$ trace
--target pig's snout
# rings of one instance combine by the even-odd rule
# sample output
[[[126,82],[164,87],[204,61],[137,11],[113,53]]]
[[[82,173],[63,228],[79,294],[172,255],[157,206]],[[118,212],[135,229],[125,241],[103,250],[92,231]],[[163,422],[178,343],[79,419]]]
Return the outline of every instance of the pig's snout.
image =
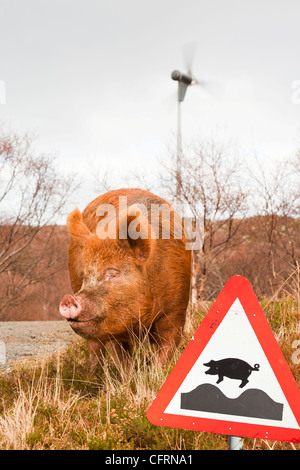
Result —
[[[68,320],[76,320],[82,310],[82,306],[76,298],[71,295],[65,295],[61,301],[59,308],[59,311],[62,316]]]

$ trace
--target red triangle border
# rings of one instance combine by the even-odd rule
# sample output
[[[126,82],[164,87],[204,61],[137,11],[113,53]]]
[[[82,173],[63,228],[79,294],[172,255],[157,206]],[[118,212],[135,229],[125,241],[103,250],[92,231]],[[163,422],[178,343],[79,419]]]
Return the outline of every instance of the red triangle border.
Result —
[[[276,340],[252,288],[248,280],[241,276],[234,276],[228,280],[218,297],[198,328],[160,390],[147,412],[147,419],[154,425],[245,437],[300,443],[300,429],[296,429],[236,422],[178,415],[163,413],[191,369],[224,318],[234,301],[239,298],[248,319],[269,362],[300,428],[300,391]]]

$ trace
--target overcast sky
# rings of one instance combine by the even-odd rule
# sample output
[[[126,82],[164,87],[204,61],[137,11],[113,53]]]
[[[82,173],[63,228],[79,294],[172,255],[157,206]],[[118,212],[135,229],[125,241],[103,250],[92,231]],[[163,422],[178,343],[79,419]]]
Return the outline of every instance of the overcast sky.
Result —
[[[56,153],[63,168],[72,168],[82,174],[89,174],[91,161],[98,168],[109,166],[117,171],[135,168],[142,172],[154,172],[176,133],[176,83],[169,78],[173,69],[185,70],[184,52],[191,43],[194,49],[193,72],[198,79],[212,80],[214,87],[209,95],[196,86],[189,88],[182,109],[183,138],[185,142],[202,139],[213,132],[217,132],[240,143],[246,158],[255,152],[262,159],[282,158],[295,150],[300,141],[300,105],[292,102],[292,84],[300,78],[300,4],[298,0],[28,0],[0,0],[0,79],[6,84],[6,104],[0,104],[0,119],[14,129],[32,131],[39,135],[39,148],[44,151]]]

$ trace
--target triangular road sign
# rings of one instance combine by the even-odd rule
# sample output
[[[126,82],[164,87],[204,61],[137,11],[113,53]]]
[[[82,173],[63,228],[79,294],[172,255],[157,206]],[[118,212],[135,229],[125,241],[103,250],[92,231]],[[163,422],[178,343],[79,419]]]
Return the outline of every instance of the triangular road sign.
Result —
[[[155,425],[216,433],[236,436],[276,440],[281,441],[300,442],[300,392],[256,297],[248,281],[241,276],[233,276],[226,284],[215,302],[195,333],[162,387],[147,413],[148,420]]]

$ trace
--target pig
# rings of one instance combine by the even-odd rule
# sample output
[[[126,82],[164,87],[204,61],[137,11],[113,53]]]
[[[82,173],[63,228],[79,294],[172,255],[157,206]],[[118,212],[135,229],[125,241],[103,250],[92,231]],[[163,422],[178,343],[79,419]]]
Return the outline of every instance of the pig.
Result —
[[[253,368],[246,362],[240,359],[232,358],[226,358],[218,361],[212,360],[207,363],[202,364],[210,368],[204,373],[211,375],[218,375],[218,379],[216,383],[218,384],[223,380],[225,376],[232,379],[237,379],[241,380],[240,388],[242,388],[249,382],[248,378],[253,371],[259,371],[259,364],[255,364]]]
[[[166,210],[160,212],[158,225],[154,233],[148,215],[135,210],[142,204],[150,211],[151,206],[172,208],[167,201],[147,191],[136,188],[124,189],[110,191],[98,197],[88,204],[81,214],[77,207],[67,217],[67,227],[70,235],[69,258],[69,271],[72,293],[64,296],[59,307],[60,314],[67,320],[74,332],[87,340],[92,370],[103,360],[106,344],[112,346],[120,363],[124,363],[132,346],[132,338],[148,334],[151,343],[156,345],[156,359],[161,366],[170,358],[181,340],[189,299],[191,275],[191,250],[186,248],[186,238],[183,231],[181,239],[174,235],[175,225],[179,222],[176,213],[170,220],[170,238],[162,237],[162,227],[168,214]],[[116,209],[116,237],[101,237],[97,236],[98,224],[108,216],[97,210],[104,205],[110,205]],[[138,216],[140,236],[137,238],[130,233],[130,225]],[[126,197],[127,209],[120,213],[120,197]],[[120,235],[124,223],[126,228],[126,237]]]

